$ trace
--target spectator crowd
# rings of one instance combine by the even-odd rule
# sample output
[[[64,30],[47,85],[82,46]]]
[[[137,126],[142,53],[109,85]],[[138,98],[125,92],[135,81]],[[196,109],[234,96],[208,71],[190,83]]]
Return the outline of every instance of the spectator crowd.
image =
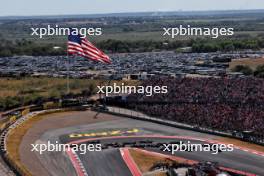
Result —
[[[212,129],[231,132],[236,131],[251,131],[255,134],[263,137],[264,125],[264,80],[255,78],[169,78],[166,77],[162,78],[153,78],[145,81],[143,85],[147,86],[151,85],[168,86],[168,94],[155,94],[150,97],[140,94],[131,94],[127,99],[129,106],[145,113],[149,115],[192,125],[200,127],[204,127]]]

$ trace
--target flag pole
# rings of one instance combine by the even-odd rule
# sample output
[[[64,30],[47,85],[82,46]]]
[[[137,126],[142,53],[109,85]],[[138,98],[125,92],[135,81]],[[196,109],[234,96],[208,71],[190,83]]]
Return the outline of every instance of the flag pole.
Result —
[[[67,51],[67,94],[71,93],[70,92],[69,78],[69,67],[70,61],[69,56]]]

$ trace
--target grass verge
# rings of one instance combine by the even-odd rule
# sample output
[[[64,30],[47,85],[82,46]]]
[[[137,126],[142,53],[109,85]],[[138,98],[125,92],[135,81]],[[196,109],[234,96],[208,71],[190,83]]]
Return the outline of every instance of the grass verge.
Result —
[[[132,157],[140,170],[144,175],[148,175],[147,173],[151,171],[151,167],[156,163],[161,162],[166,162],[166,158],[155,156],[150,155],[136,150],[130,149],[129,150],[129,151]],[[166,173],[161,172],[157,172],[156,174],[155,172],[155,176],[166,176]]]
[[[7,139],[7,144],[8,158],[13,166],[20,172],[22,172],[23,175],[28,176],[32,176],[32,175],[28,169],[21,163],[19,151],[19,147],[24,136],[29,129],[37,122],[41,120],[46,117],[47,114],[54,113],[61,113],[59,112],[48,112],[50,113],[41,114],[33,117],[29,119],[20,125],[16,128],[11,131],[10,132]]]

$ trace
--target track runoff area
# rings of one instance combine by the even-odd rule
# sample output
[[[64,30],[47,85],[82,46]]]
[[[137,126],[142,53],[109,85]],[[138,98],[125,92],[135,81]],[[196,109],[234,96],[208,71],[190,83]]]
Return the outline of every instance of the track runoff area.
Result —
[[[149,122],[114,116],[118,118],[110,121],[105,120],[98,122],[48,131],[42,135],[41,140],[38,140],[38,147],[43,149],[39,155],[46,168],[50,169],[52,175],[64,175],[59,170],[64,167],[73,168],[68,175],[89,176],[130,176],[153,175],[168,172],[172,170],[176,173],[180,173],[187,172],[188,168],[193,168],[194,172],[199,172],[199,170],[205,172],[217,173],[219,170],[227,175],[264,175],[264,153],[236,146],[232,144],[221,143],[215,140],[216,136],[176,128]],[[142,169],[142,163],[138,163],[137,159],[131,155],[131,151],[146,155],[150,157],[159,158],[160,162],[153,162],[153,168],[147,171]],[[47,147],[50,143],[56,144],[57,151],[66,146],[67,148],[62,158],[58,155],[53,155],[52,152],[47,152]],[[174,163],[174,170],[170,168],[169,163]],[[139,159],[144,163],[144,158]],[[175,169],[175,165],[177,165],[178,169]],[[54,160],[58,162],[49,162]],[[101,113],[101,116],[105,115]]]

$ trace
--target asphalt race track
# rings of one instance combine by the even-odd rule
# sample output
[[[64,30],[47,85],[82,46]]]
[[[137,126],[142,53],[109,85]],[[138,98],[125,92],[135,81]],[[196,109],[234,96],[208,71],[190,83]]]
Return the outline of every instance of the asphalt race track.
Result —
[[[84,166],[89,176],[98,175],[96,176],[103,175],[112,176],[121,175],[128,176],[132,176],[126,164],[123,160],[120,152],[119,149],[111,149],[101,152],[89,152],[85,155],[83,155],[79,154],[79,158],[81,159],[82,163],[90,163]],[[95,168],[93,169],[90,168]]]
[[[139,143],[143,141],[148,141],[150,140],[156,143],[175,143],[181,141],[185,143],[189,142],[197,144],[213,144],[218,137],[213,135],[205,134],[166,126],[154,123],[120,117],[114,120],[69,127],[45,132],[38,141],[44,142],[47,141],[59,141],[62,143],[69,143],[88,144],[95,141],[103,146],[111,144],[131,143],[135,142]],[[98,152],[94,151],[83,154],[79,152],[75,153],[76,160],[72,159],[71,161],[72,165],[80,165],[73,167],[80,171],[75,175],[102,176],[124,176],[137,175],[130,169],[135,166],[128,164],[122,153],[121,149],[129,146],[119,146],[115,147],[111,146],[111,147]],[[203,161],[218,162],[220,166],[257,175],[264,175],[264,155],[263,153],[236,147],[232,152],[220,152],[217,154],[213,154],[210,152],[176,152],[175,156],[197,161]],[[49,165],[49,160],[59,161],[58,157],[62,157],[62,156],[52,156],[49,154],[45,154],[40,157],[42,164],[45,164],[45,168],[51,171],[52,175],[64,175],[57,171],[60,166],[60,162],[56,162],[58,166],[54,167],[54,163]],[[145,150],[153,151],[171,156],[173,154],[152,148],[145,147]],[[63,154],[63,160],[67,158]],[[55,157],[51,159],[50,157]]]
[[[264,173],[264,167],[263,169],[264,161],[264,157],[257,155],[238,149],[234,149],[234,151],[230,152],[223,152],[216,154],[212,154],[209,152],[176,152],[176,156],[182,157],[188,159],[198,161],[205,161],[218,162],[221,166],[252,173],[260,175]],[[95,169],[91,166],[99,166],[96,164],[89,165],[84,164],[86,170],[89,174],[88,175],[96,176],[98,174],[93,174],[93,171],[88,170],[104,170],[108,173],[116,173],[113,175],[117,175],[120,173],[118,169],[117,170],[113,169],[116,165],[116,161],[117,157],[113,157],[113,151],[106,151],[100,152],[89,152],[93,154],[88,154],[84,155],[82,154],[78,154],[81,159],[83,163],[103,163],[99,167]],[[102,144],[107,143],[116,143],[114,142],[127,143],[136,141],[149,140],[156,141],[162,143],[173,141],[175,142],[180,141],[186,142],[189,141],[192,143],[199,144],[199,143],[203,144],[208,142],[203,142],[196,140],[192,140],[179,137],[180,138],[173,139],[173,136],[168,137],[164,137],[151,138],[151,136],[146,137],[138,138],[137,137],[127,138],[123,138],[119,139],[114,137],[109,139],[101,139],[100,141]],[[108,152],[112,154],[107,157]],[[166,152],[167,155],[171,153]],[[85,143],[84,141],[80,143]],[[121,163],[122,167],[124,165]],[[125,175],[129,175],[124,173],[123,173]]]

